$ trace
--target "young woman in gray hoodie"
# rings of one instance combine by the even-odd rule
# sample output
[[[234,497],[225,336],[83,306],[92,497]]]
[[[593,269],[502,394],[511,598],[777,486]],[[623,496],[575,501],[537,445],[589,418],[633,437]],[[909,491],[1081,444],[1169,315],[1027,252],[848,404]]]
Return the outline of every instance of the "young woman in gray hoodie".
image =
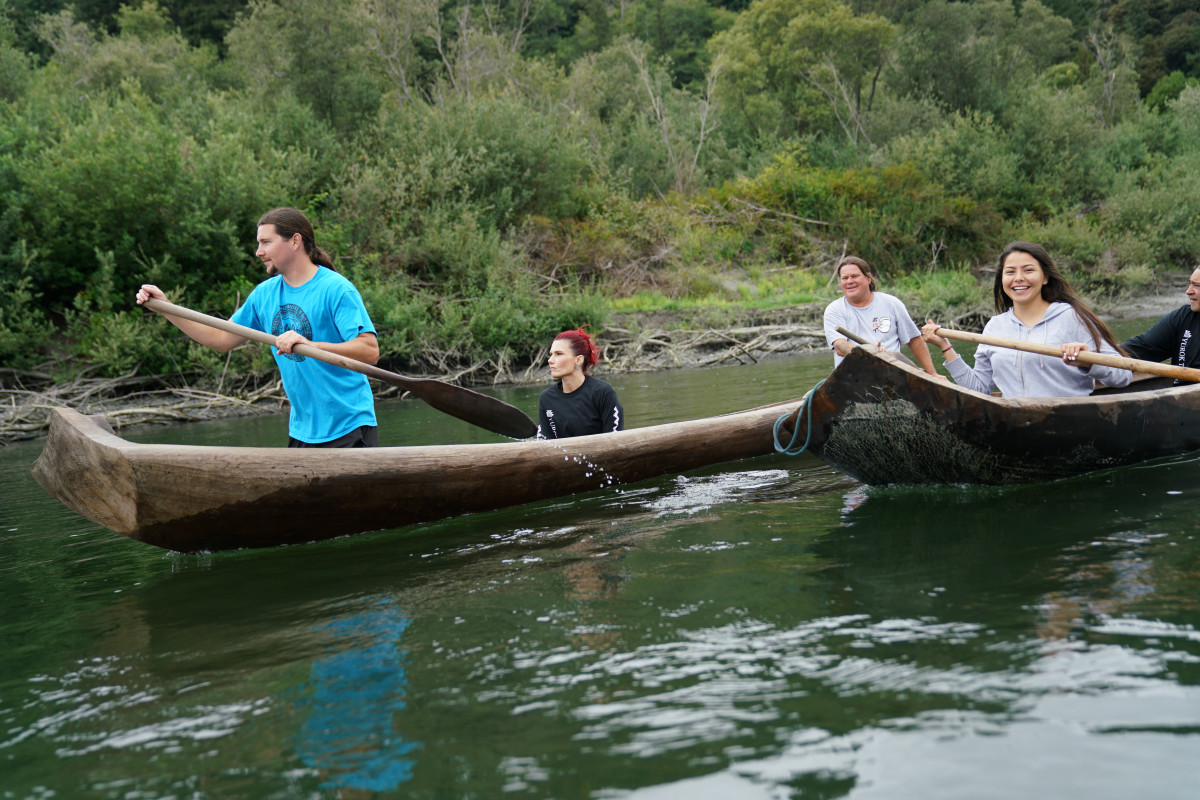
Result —
[[[1000,256],[993,292],[998,313],[983,327],[985,335],[1061,346],[1062,358],[1041,355],[983,344],[976,349],[974,368],[968,365],[954,351],[951,341],[936,334],[938,325],[931,320],[922,329],[923,337],[942,351],[949,374],[960,386],[987,393],[997,389],[1006,397],[1052,397],[1089,395],[1098,382],[1114,387],[1128,386],[1132,378],[1131,371],[1098,365],[1079,365],[1074,363],[1079,352],[1089,350],[1117,355],[1123,354],[1108,327],[1077,297],[1042,246],[1020,241],[1011,243]]]

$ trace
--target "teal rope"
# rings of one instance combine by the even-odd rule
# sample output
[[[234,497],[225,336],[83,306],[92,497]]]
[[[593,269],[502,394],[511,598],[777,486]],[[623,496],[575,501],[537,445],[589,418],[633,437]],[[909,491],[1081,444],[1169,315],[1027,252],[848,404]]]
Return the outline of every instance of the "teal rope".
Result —
[[[812,397],[815,392],[826,380],[822,379],[811,389],[803,397],[800,411],[797,415],[797,423],[794,427],[791,441],[785,446],[780,443],[779,432],[783,422],[792,414],[788,413],[783,415],[774,423],[773,430],[774,449],[779,453],[788,456],[798,456],[806,450],[811,440],[812,417]],[[800,428],[799,422],[800,416],[807,408],[807,430],[804,444],[798,450],[794,449]]]

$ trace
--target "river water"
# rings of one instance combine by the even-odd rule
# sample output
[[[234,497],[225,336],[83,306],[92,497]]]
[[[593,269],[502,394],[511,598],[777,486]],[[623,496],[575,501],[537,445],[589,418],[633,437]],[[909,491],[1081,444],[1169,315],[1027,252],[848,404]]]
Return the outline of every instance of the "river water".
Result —
[[[0,450],[0,798],[720,798],[1196,798],[1200,751],[1200,462],[1190,457],[1045,485],[1015,488],[867,489],[809,457],[771,456],[525,507],[303,546],[202,555],[177,555],[124,538],[81,519],[47,496],[27,473],[40,441]],[[613,377],[632,427],[718,413],[798,396],[826,374],[831,360],[825,353],[762,365]],[[492,441],[496,438],[411,401],[388,401],[379,405],[384,444]],[[128,432],[138,441],[277,445],[285,438],[285,420],[273,416]],[[498,389],[497,395],[533,413],[538,388]]]

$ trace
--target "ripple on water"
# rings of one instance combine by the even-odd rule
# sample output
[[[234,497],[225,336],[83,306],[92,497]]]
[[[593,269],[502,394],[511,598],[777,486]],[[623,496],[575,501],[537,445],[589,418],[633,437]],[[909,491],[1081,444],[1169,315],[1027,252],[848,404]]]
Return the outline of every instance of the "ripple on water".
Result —
[[[27,701],[18,709],[7,709],[3,715],[5,738],[0,741],[0,749],[8,748],[30,738],[42,738],[56,745],[55,752],[58,757],[82,756],[106,750],[154,750],[177,753],[184,741],[201,741],[229,735],[250,717],[263,711],[271,703],[268,698],[230,703],[177,706],[162,691],[137,686],[138,672],[114,659],[94,659],[61,676],[41,675],[29,678],[30,689]],[[115,727],[115,720],[121,720],[123,726]]]
[[[735,502],[745,495],[764,488],[785,484],[789,479],[788,470],[753,470],[697,477],[679,476],[674,480],[675,489],[665,496],[655,498],[646,504],[648,508],[657,512],[657,516],[672,514],[695,514],[717,506]]]
[[[1169,674],[1168,665],[1181,654],[1150,648],[1136,649],[1115,644],[1079,645],[1076,650],[1045,649],[1034,639],[1020,658],[996,659],[992,668],[972,666],[953,654],[953,648],[992,649],[992,633],[979,624],[907,619],[872,620],[863,614],[816,619],[786,630],[753,620],[694,631],[686,638],[601,657],[585,669],[597,684],[611,682],[634,687],[626,700],[602,693],[600,702],[580,704],[573,713],[584,724],[579,738],[606,741],[617,751],[645,756],[737,739],[741,730],[760,729],[779,719],[779,728],[801,736],[789,758],[826,772],[864,771],[859,750],[882,727],[930,742],[948,737],[1009,735],[1015,725],[1081,725],[1097,734],[1113,730],[1194,732],[1200,689],[1180,686]],[[1195,631],[1159,623],[1107,621],[1102,629],[1109,633],[1136,631],[1148,640],[1169,635],[1195,641]],[[885,699],[900,696],[926,710],[911,716],[889,717]],[[857,720],[856,731],[836,738],[826,732],[845,724],[846,713]],[[790,718],[802,700],[807,710],[802,720]]]

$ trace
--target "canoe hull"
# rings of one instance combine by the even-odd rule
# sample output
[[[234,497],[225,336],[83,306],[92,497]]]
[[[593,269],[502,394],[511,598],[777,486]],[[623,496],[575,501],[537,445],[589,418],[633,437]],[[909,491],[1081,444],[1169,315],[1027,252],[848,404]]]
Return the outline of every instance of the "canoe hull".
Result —
[[[619,485],[774,452],[772,428],[776,419],[797,407],[795,401],[725,416],[551,442],[531,441],[498,444],[371,448],[352,450],[175,446],[131,443],[116,436],[103,420],[63,408],[53,411],[46,447],[31,469],[36,479],[50,493],[78,513],[118,533],[171,550],[193,552],[300,543],[501,508]]]
[[[1200,385],[1069,398],[1003,399],[968,390],[909,366],[896,356],[869,348],[857,348],[813,394],[810,450],[829,464],[859,480],[872,485],[969,483],[998,485],[1047,481],[1200,450]]]

